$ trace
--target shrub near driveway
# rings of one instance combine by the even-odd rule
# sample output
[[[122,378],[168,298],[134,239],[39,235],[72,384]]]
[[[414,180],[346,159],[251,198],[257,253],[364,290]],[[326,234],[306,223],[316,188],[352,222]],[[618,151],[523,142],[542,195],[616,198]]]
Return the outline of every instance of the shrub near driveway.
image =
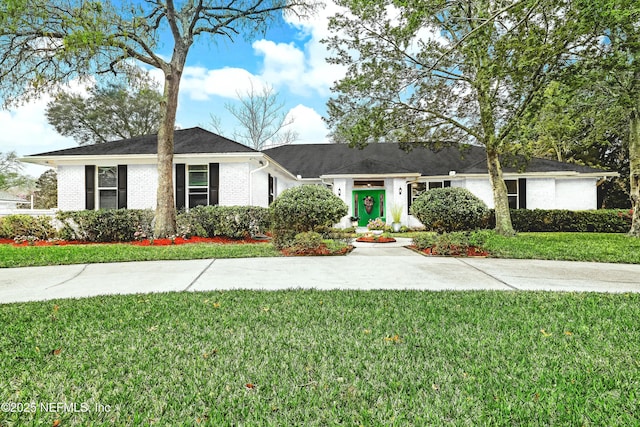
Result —
[[[448,232],[474,230],[480,228],[486,228],[489,216],[489,211],[485,203],[466,189],[454,187],[431,189],[417,197],[411,205],[410,212],[425,226],[428,231],[435,231],[440,233]]]
[[[0,403],[39,402],[87,403],[92,410],[85,413],[0,412],[0,425],[62,425],[153,425],[262,426],[393,425],[397,426],[488,425],[637,426],[640,337],[640,295],[529,292],[293,291],[269,292],[233,291],[225,292],[134,295],[0,305]],[[108,413],[93,410],[97,404],[111,407]]]
[[[348,208],[343,201],[324,186],[314,185],[305,185],[284,190],[270,206],[271,225],[274,233],[274,245],[279,248],[287,247],[292,244],[296,234],[309,231],[313,231],[317,228],[328,227],[336,223],[347,214]]]

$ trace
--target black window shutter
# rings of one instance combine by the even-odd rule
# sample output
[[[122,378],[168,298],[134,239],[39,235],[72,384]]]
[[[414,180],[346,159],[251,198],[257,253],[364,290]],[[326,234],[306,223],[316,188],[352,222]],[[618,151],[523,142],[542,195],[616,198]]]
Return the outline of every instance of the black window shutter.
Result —
[[[186,199],[186,195],[185,178],[186,180],[185,171],[185,164],[175,164],[176,184],[176,209],[182,209],[185,207]]]
[[[407,204],[408,210],[411,206],[412,204],[412,184],[407,184]]]
[[[527,179],[522,178],[518,179],[518,208],[521,209],[526,209],[526,200],[527,196],[526,191],[526,180]]]
[[[127,165],[118,165],[117,190],[117,205],[118,209],[127,209]]]
[[[219,205],[219,163],[209,163],[209,205]]]
[[[95,165],[85,165],[85,208],[88,210],[95,210]]]
[[[443,186],[444,188],[451,187],[451,182],[450,180],[446,180],[443,182]]]

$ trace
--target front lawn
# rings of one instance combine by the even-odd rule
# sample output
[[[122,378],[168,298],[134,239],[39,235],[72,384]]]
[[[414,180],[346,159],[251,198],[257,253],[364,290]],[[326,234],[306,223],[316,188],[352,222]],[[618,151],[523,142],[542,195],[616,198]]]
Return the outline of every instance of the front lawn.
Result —
[[[604,262],[636,264],[640,264],[640,239],[629,237],[623,234],[601,233],[520,233],[514,238],[508,238],[493,234],[486,243],[485,248],[493,257],[523,259],[537,259]]]
[[[0,369],[0,425],[81,425],[274,425],[398,425],[544,425],[621,426],[636,425],[640,411],[640,326],[640,294],[497,292],[287,291],[277,292],[233,291],[209,293],[180,293],[105,297],[0,305]],[[16,410],[34,404],[35,414]]]
[[[240,258],[281,256],[270,243],[233,244],[193,244],[162,246],[138,246],[125,243],[121,244],[97,244],[58,246],[36,246],[18,247],[8,244],[0,244],[0,267],[17,267],[93,263],[121,262],[128,261],[172,260],[222,258]]]

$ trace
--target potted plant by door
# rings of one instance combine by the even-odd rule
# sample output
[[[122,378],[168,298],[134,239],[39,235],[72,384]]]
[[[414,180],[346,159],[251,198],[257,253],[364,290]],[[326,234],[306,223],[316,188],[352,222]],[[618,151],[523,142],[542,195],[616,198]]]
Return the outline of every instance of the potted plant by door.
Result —
[[[359,217],[357,216],[351,216],[350,219],[352,227],[356,228],[357,226],[358,228]]]
[[[395,204],[391,207],[392,225],[393,231],[396,233],[400,232],[401,226],[401,219],[403,211],[403,209],[402,205],[395,205]]]
[[[374,220],[369,220],[367,227],[370,232],[375,235],[381,235],[384,231],[385,223],[381,218],[377,218]]]

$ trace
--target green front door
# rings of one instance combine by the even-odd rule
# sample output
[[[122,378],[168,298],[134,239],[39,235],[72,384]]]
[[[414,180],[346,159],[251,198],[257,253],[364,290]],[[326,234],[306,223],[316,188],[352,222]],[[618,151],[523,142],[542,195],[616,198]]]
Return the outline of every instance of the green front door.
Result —
[[[377,218],[381,218],[385,221],[385,205],[386,201],[385,194],[385,190],[380,189],[378,190],[353,190],[353,205],[354,209],[353,216],[359,217],[358,226],[366,226],[370,220],[374,220]]]

